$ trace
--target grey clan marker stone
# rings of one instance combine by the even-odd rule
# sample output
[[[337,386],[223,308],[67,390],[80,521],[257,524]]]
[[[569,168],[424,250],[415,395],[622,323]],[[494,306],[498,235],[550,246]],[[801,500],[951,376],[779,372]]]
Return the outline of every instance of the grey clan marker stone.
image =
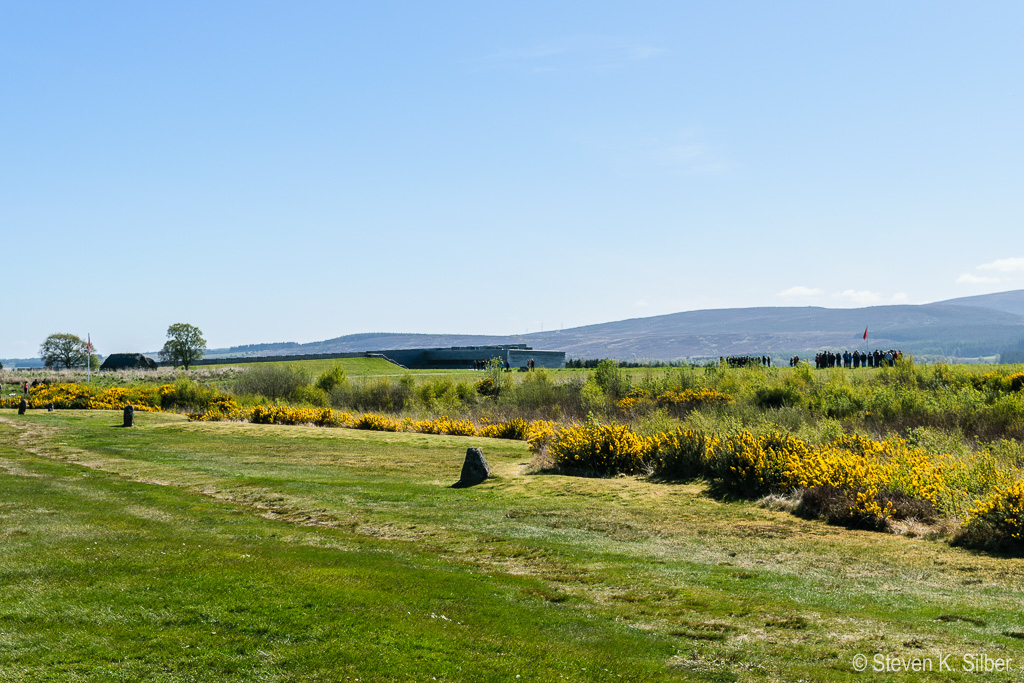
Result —
[[[27,403],[24,397],[22,397],[19,404],[18,413],[20,415],[25,415],[27,407]]]
[[[461,473],[459,482],[455,483],[455,487],[466,487],[475,485],[480,483],[487,479],[491,473],[490,469],[481,448],[468,448]]]
[[[123,417],[124,421],[123,427],[133,427],[134,421],[134,410],[133,406],[127,405],[124,409],[123,413]]]

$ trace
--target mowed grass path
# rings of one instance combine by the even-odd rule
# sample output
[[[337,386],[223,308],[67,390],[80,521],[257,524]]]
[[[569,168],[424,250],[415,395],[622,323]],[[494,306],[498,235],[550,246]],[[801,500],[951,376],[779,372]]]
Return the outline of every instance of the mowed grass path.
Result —
[[[868,680],[879,675],[853,671],[853,655],[932,658],[948,654],[955,671],[886,675],[895,680],[1015,680],[1024,666],[1024,561],[974,554],[939,544],[834,528],[740,502],[715,501],[700,486],[657,483],[632,478],[590,479],[525,474],[529,453],[522,442],[285,426],[187,422],[178,415],[138,414],[136,429],[120,429],[117,413],[66,411],[28,415],[0,410],[0,679],[5,680],[572,680]],[[451,489],[468,445],[481,445],[497,477],[472,489]],[[962,671],[961,658],[974,653],[1014,659],[1014,673],[977,674]]]

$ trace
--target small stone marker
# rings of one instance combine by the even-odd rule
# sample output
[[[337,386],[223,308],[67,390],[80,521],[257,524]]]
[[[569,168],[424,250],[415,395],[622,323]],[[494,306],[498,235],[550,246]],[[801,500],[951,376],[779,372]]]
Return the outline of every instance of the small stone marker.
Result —
[[[22,397],[19,404],[18,413],[20,415],[25,415],[27,407],[26,398]]]
[[[48,412],[54,412],[54,405],[52,402],[48,404],[47,408]]]
[[[468,448],[459,481],[453,486],[459,488],[472,486],[480,483],[487,479],[491,474],[490,469],[481,448]]]
[[[123,421],[124,419],[123,427],[133,427],[134,423],[134,409],[132,405],[128,405],[124,408],[123,415]]]

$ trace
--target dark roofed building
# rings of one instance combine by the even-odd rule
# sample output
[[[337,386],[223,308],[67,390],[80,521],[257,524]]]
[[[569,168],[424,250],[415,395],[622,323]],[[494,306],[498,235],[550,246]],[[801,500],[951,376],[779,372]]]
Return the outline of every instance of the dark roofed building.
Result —
[[[156,369],[158,366],[156,362],[140,353],[118,353],[107,356],[100,368],[101,370],[148,369]]]

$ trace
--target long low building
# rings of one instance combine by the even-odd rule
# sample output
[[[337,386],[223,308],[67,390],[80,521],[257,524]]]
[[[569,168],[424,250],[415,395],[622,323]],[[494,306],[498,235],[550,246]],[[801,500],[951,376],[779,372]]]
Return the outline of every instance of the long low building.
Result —
[[[399,350],[385,350],[377,353],[407,368],[426,369],[462,369],[474,367],[475,363],[488,361],[496,358],[513,368],[526,367],[531,359],[537,368],[565,368],[565,351],[535,350],[524,344],[510,345],[476,346]]]
[[[535,350],[525,344],[505,345],[469,346],[387,350],[325,354],[207,358],[193,363],[193,365],[214,365],[243,363],[372,357],[380,357],[410,369],[469,369],[496,358],[512,368],[527,367],[531,359],[536,368],[565,368],[565,351]]]

